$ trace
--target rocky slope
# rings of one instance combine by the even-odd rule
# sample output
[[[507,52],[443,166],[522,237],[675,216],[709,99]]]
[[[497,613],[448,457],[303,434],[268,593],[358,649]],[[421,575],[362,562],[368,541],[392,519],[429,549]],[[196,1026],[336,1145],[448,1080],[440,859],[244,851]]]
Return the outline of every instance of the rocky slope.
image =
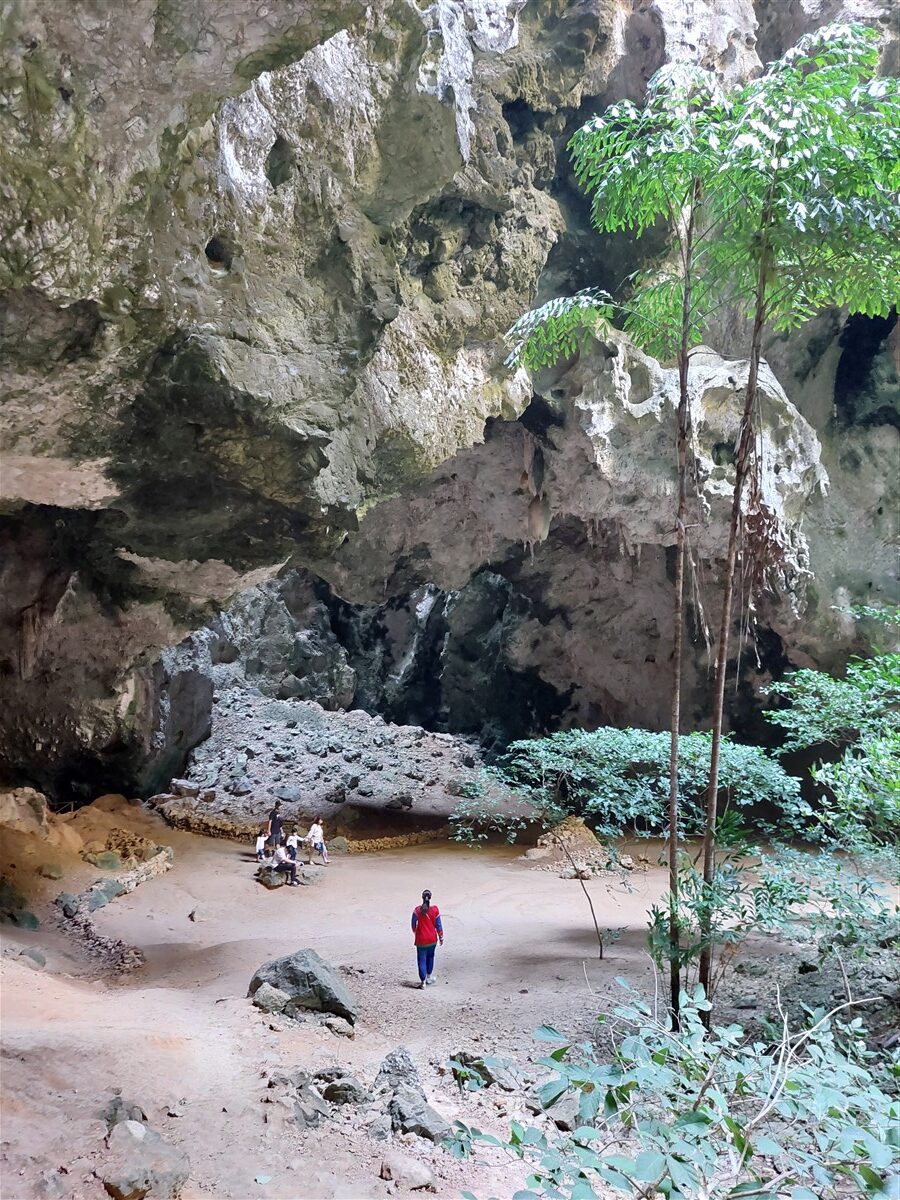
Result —
[[[671,485],[666,424],[672,379],[618,342],[537,387],[503,369],[499,335],[532,299],[589,281],[616,285],[654,246],[592,241],[563,153],[569,131],[617,96],[640,97],[648,75],[668,58],[698,58],[734,80],[774,53],[840,8],[733,0],[715,9],[607,0],[441,0],[421,9],[407,0],[269,6],[243,0],[140,1],[124,17],[103,5],[36,2],[13,9],[1,32],[0,355],[4,374],[0,593],[0,755],[6,772],[61,792],[129,784],[148,792],[169,776],[210,729],[213,678],[191,649],[168,650],[240,592],[292,564],[323,578],[308,625],[293,611],[271,672],[273,693],[322,700],[330,709],[360,704],[398,720],[502,738],[565,720],[662,722]],[[768,485],[797,563],[815,573],[813,620],[783,602],[764,613],[763,664],[841,657],[859,636],[832,617],[834,601],[889,594],[896,443],[890,329],[834,316],[770,355],[786,397],[770,379]],[[742,369],[710,358],[699,386],[709,526],[698,547],[707,582],[715,580],[731,431],[723,405]],[[690,666],[690,704],[700,711],[707,677],[702,638]],[[857,0],[839,11],[888,24],[889,6]],[[268,667],[240,645],[233,660],[268,679]],[[723,329],[717,350],[735,351],[735,331]]]

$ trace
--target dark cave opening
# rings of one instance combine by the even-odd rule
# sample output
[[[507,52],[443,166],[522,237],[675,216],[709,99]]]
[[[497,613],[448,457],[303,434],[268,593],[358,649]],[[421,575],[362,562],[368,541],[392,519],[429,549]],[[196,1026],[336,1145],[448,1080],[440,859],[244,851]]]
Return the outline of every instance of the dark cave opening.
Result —
[[[898,315],[895,311],[885,317],[856,314],[848,317],[839,341],[841,352],[835,375],[834,400],[837,420],[844,425],[860,425],[891,424],[900,429],[900,347],[894,345],[892,354],[887,345],[889,339],[896,341]]]

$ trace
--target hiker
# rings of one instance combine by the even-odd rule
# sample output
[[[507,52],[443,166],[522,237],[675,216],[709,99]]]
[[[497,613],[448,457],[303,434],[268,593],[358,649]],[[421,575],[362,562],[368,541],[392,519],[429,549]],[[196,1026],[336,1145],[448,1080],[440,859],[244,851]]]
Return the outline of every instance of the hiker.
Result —
[[[307,846],[309,856],[307,865],[311,865],[313,854],[318,853],[321,857],[324,866],[329,864],[327,848],[325,843],[323,827],[318,817],[315,817],[304,840]]]
[[[296,875],[296,863],[290,859],[287,849],[283,845],[275,846],[274,855],[274,871],[281,873],[285,873],[289,875],[288,886],[300,886],[299,882]]]
[[[281,844],[283,833],[283,824],[280,812],[281,802],[276,800],[272,809],[269,815],[268,824],[266,832],[269,839],[277,846]]]
[[[413,910],[411,924],[416,948],[420,990],[434,983],[433,974],[436,945],[439,940],[442,947],[444,938],[439,908],[431,903],[432,892],[426,889],[422,894],[422,903]]]
[[[255,846],[256,858],[259,863],[262,863],[264,858],[266,847],[266,831],[262,829],[257,836]]]

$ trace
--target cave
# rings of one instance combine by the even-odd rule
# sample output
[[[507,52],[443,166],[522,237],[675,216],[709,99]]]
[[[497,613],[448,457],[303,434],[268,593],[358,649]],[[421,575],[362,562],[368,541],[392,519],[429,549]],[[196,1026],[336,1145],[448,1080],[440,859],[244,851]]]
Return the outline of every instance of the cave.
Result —
[[[0,29],[3,207],[0,261],[0,1046],[1,1191],[12,1200],[409,1195],[590,1198],[608,1195],[839,1197],[889,1191],[900,1168],[894,1133],[897,915],[891,908],[897,756],[897,515],[900,510],[896,213],[891,204],[898,40],[890,0],[614,4],[593,0],[277,4],[237,0],[109,6],[35,0],[7,7]],[[609,292],[612,320],[597,320],[568,298],[586,288]],[[573,136],[613,128],[576,176]],[[509,331],[535,309],[526,356]],[[741,438],[752,444],[749,479],[738,475]],[[757,154],[746,129],[781,149]]]

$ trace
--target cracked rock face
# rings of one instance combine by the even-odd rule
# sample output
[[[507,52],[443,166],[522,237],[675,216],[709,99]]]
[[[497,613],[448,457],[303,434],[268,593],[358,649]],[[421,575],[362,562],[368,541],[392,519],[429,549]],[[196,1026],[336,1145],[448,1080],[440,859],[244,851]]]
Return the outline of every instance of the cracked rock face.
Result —
[[[667,60],[689,57],[736,81],[812,26],[841,13],[888,25],[891,10],[878,0],[829,7],[730,0],[716,6],[593,0],[502,0],[252,3],[242,0],[136,0],[124,15],[103,4],[38,1],[13,7],[0,34],[0,354],[4,462],[0,490],[3,598],[0,607],[0,759],[8,772],[51,789],[158,786],[209,731],[213,680],[232,667],[230,686],[259,686],[273,697],[315,699],[337,711],[355,702],[392,717],[499,739],[568,720],[661,722],[658,645],[667,645],[672,375],[617,342],[538,386],[503,369],[500,334],[534,298],[590,283],[618,284],[654,247],[591,237],[563,149],[573,128],[614,98],[640,99],[648,76]],[[819,661],[857,636],[828,615],[835,598],[887,595],[892,582],[881,530],[890,520],[892,457],[890,330],[855,329],[838,316],[772,353],[765,389],[765,497],[786,533],[792,563],[814,572],[815,624],[781,603],[765,614],[779,648]],[[696,364],[705,522],[695,538],[710,580],[720,551],[740,369],[709,354]],[[286,565],[311,567],[329,586],[299,575],[274,592],[263,584]],[[706,685],[705,654],[697,651],[692,696],[699,712]],[[866,337],[877,340],[862,379],[853,367]],[[817,433],[833,488],[824,499]],[[725,330],[715,349],[736,349]]]

